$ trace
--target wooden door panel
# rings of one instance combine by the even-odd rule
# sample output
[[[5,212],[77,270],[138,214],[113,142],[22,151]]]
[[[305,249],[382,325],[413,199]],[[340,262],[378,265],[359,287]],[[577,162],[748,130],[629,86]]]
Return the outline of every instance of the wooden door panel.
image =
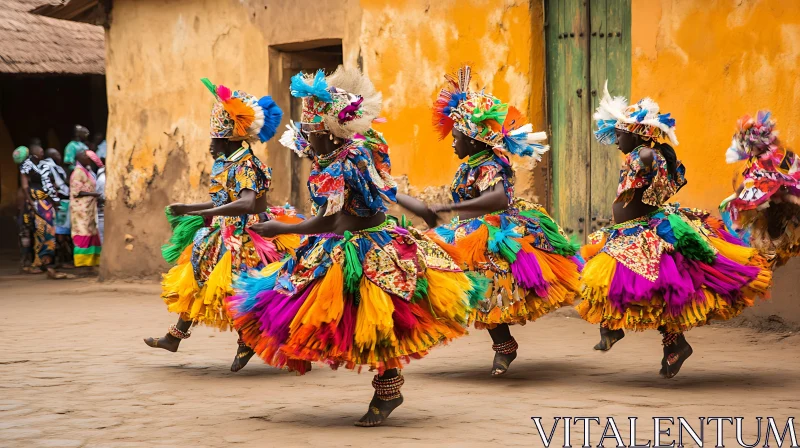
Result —
[[[606,79],[612,95],[622,95],[629,98],[631,73],[630,66],[631,41],[630,36],[630,0],[590,0],[590,13],[592,24],[590,59],[591,70],[590,85],[592,96],[592,111],[596,108],[601,97]],[[611,206],[615,197],[621,158],[616,148],[600,144],[592,138],[590,153],[591,160],[590,179],[590,187],[589,232],[611,223]]]
[[[620,157],[615,149],[600,145],[594,139],[592,133],[595,127],[592,115],[602,95],[603,85],[608,78],[610,88],[615,95],[628,95],[630,88],[630,0],[547,0],[546,5],[546,26],[548,90],[548,109],[551,126],[551,157],[553,165],[553,183],[551,208],[554,216],[569,234],[582,240],[596,228],[610,223],[610,209],[615,196]]]
[[[588,75],[586,6],[583,0],[548,1],[548,58],[554,65],[548,68],[549,91],[549,105],[552,133],[551,139],[554,183],[552,209],[555,217],[570,235],[581,236],[584,232],[584,222],[588,207],[588,174],[589,160],[586,134],[589,130],[587,90]]]

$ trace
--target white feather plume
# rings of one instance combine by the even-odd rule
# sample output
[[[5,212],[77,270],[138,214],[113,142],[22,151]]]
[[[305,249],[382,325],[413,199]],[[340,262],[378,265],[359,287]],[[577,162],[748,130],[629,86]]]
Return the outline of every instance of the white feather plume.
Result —
[[[335,136],[343,138],[350,138],[356,133],[364,133],[372,127],[373,122],[380,114],[382,103],[382,94],[376,90],[372,82],[358,69],[339,66],[336,71],[326,78],[328,85],[344,91],[348,93],[362,97],[363,101],[360,106],[361,116],[345,123],[340,123],[337,117],[327,115],[323,117],[326,126]]]

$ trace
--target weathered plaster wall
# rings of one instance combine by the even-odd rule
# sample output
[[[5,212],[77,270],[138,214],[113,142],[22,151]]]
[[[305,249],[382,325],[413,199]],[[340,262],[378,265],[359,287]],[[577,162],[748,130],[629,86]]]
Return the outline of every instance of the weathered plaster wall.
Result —
[[[328,38],[346,38],[348,1],[326,0],[269,1],[199,0],[116,0],[107,37],[107,58],[109,173],[107,189],[106,236],[101,274],[105,277],[153,276],[164,269],[159,248],[169,233],[163,214],[164,207],[172,202],[206,201],[208,178],[212,160],[208,152],[208,114],[214,100],[198,79],[202,77],[256,94],[268,94],[269,45]],[[256,155],[266,158],[265,145],[255,147]]]
[[[205,201],[211,159],[208,154],[207,121],[212,99],[198,80],[203,77],[257,94],[269,93],[270,46],[326,39],[341,39],[345,65],[361,65],[385,96],[384,114],[390,121],[380,127],[391,143],[395,175],[408,177],[409,190],[440,198],[458,164],[447,141],[438,142],[430,123],[430,107],[446,72],[467,61],[474,63],[476,76],[489,90],[528,113],[537,129],[544,127],[544,51],[541,2],[501,0],[384,1],[372,0],[283,1],[227,0],[115,0],[107,38],[107,79],[109,106],[109,171],[103,277],[153,276],[164,269],[159,250],[168,233],[162,209],[171,202]],[[531,169],[520,164],[519,192],[530,195],[534,193]],[[256,146],[257,155],[277,164],[283,163],[282,150],[272,141],[269,156],[264,145]],[[275,189],[276,201],[284,200],[283,186]]]
[[[726,165],[724,158],[725,149],[729,146],[737,118],[746,113],[754,114],[760,108],[771,109],[777,118],[782,140],[792,148],[800,144],[800,135],[797,125],[800,121],[800,9],[795,1],[775,0],[632,0],[632,60],[633,66],[632,89],[634,101],[647,94],[658,101],[663,111],[671,112],[677,120],[678,154],[687,167],[688,184],[676,198],[687,205],[715,210],[722,199],[732,193],[732,176],[742,169],[739,165]],[[748,315],[759,316],[778,314],[799,325],[800,317],[796,288],[800,264],[795,262],[777,271],[773,300],[749,310]]]
[[[439,142],[431,121],[431,106],[444,81],[444,75],[466,61],[473,64],[473,78],[495,95],[527,113],[536,129],[543,129],[545,121],[544,90],[545,69],[544,65],[543,14],[541,2],[517,0],[401,0],[389,2],[381,0],[361,0],[363,15],[359,40],[364,69],[384,95],[384,115],[389,121],[376,127],[384,133],[392,149],[393,172],[397,175],[406,175],[411,192],[430,198],[441,198],[459,163],[453,153],[450,138]],[[533,195],[532,171],[525,165],[520,163],[518,185],[522,194]]]
[[[671,112],[677,120],[677,134],[681,145],[675,149],[687,167],[688,184],[678,198],[694,206],[715,209],[721,200],[732,192],[731,178],[741,168],[725,164],[724,153],[730,143],[737,119],[745,113],[753,114],[760,108],[770,108],[778,120],[782,140],[794,148],[800,142],[797,125],[800,121],[800,10],[796,2],[780,0],[633,0],[632,5],[632,91],[634,100],[646,95],[658,101],[663,111]]]

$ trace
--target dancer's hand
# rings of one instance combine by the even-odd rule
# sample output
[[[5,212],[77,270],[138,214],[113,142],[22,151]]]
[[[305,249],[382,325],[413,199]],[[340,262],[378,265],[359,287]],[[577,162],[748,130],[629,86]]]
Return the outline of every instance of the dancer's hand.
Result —
[[[436,227],[441,219],[441,217],[435,212],[432,209],[428,208],[420,217],[424,220],[428,227],[432,229]]]
[[[173,216],[181,216],[187,214],[188,210],[188,208],[186,204],[179,203],[175,203],[168,206]]]
[[[249,228],[256,233],[264,237],[271,238],[276,236],[282,233],[281,231],[282,223],[273,220],[254,224]]]
[[[444,212],[448,212],[452,210],[452,204],[435,204],[430,207],[431,212],[434,214],[438,215],[438,213]]]

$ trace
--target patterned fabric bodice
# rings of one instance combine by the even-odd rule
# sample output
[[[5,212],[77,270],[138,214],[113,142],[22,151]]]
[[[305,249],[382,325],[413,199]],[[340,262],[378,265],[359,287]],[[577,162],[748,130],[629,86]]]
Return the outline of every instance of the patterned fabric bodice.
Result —
[[[214,205],[218,207],[237,200],[241,191],[246,189],[253,190],[259,198],[269,190],[271,182],[271,169],[267,167],[255,156],[250,148],[241,148],[229,157],[221,156],[216,159],[212,168],[209,194]]]
[[[308,182],[308,186],[315,214],[326,204],[325,216],[329,216],[340,211],[353,216],[368,217],[387,210],[387,201],[395,203],[397,187],[390,174],[390,162],[387,145],[380,134],[371,130],[366,137],[358,136],[330,155],[314,158]]]
[[[658,207],[662,205],[674,195],[686,184],[685,173],[685,167],[678,161],[674,176],[669,172],[666,160],[657,148],[652,149],[654,154],[651,166],[645,166],[640,155],[640,151],[645,146],[640,146],[626,156],[623,166],[620,172],[619,183],[615,202],[622,202],[627,206],[633,198],[636,189],[645,188],[642,198],[642,203]]]
[[[484,151],[470,157],[468,161],[464,163],[458,168],[451,186],[451,192],[454,202],[459,202],[476,198],[482,193],[501,181],[510,206],[514,198],[514,173],[507,159],[491,151]]]

